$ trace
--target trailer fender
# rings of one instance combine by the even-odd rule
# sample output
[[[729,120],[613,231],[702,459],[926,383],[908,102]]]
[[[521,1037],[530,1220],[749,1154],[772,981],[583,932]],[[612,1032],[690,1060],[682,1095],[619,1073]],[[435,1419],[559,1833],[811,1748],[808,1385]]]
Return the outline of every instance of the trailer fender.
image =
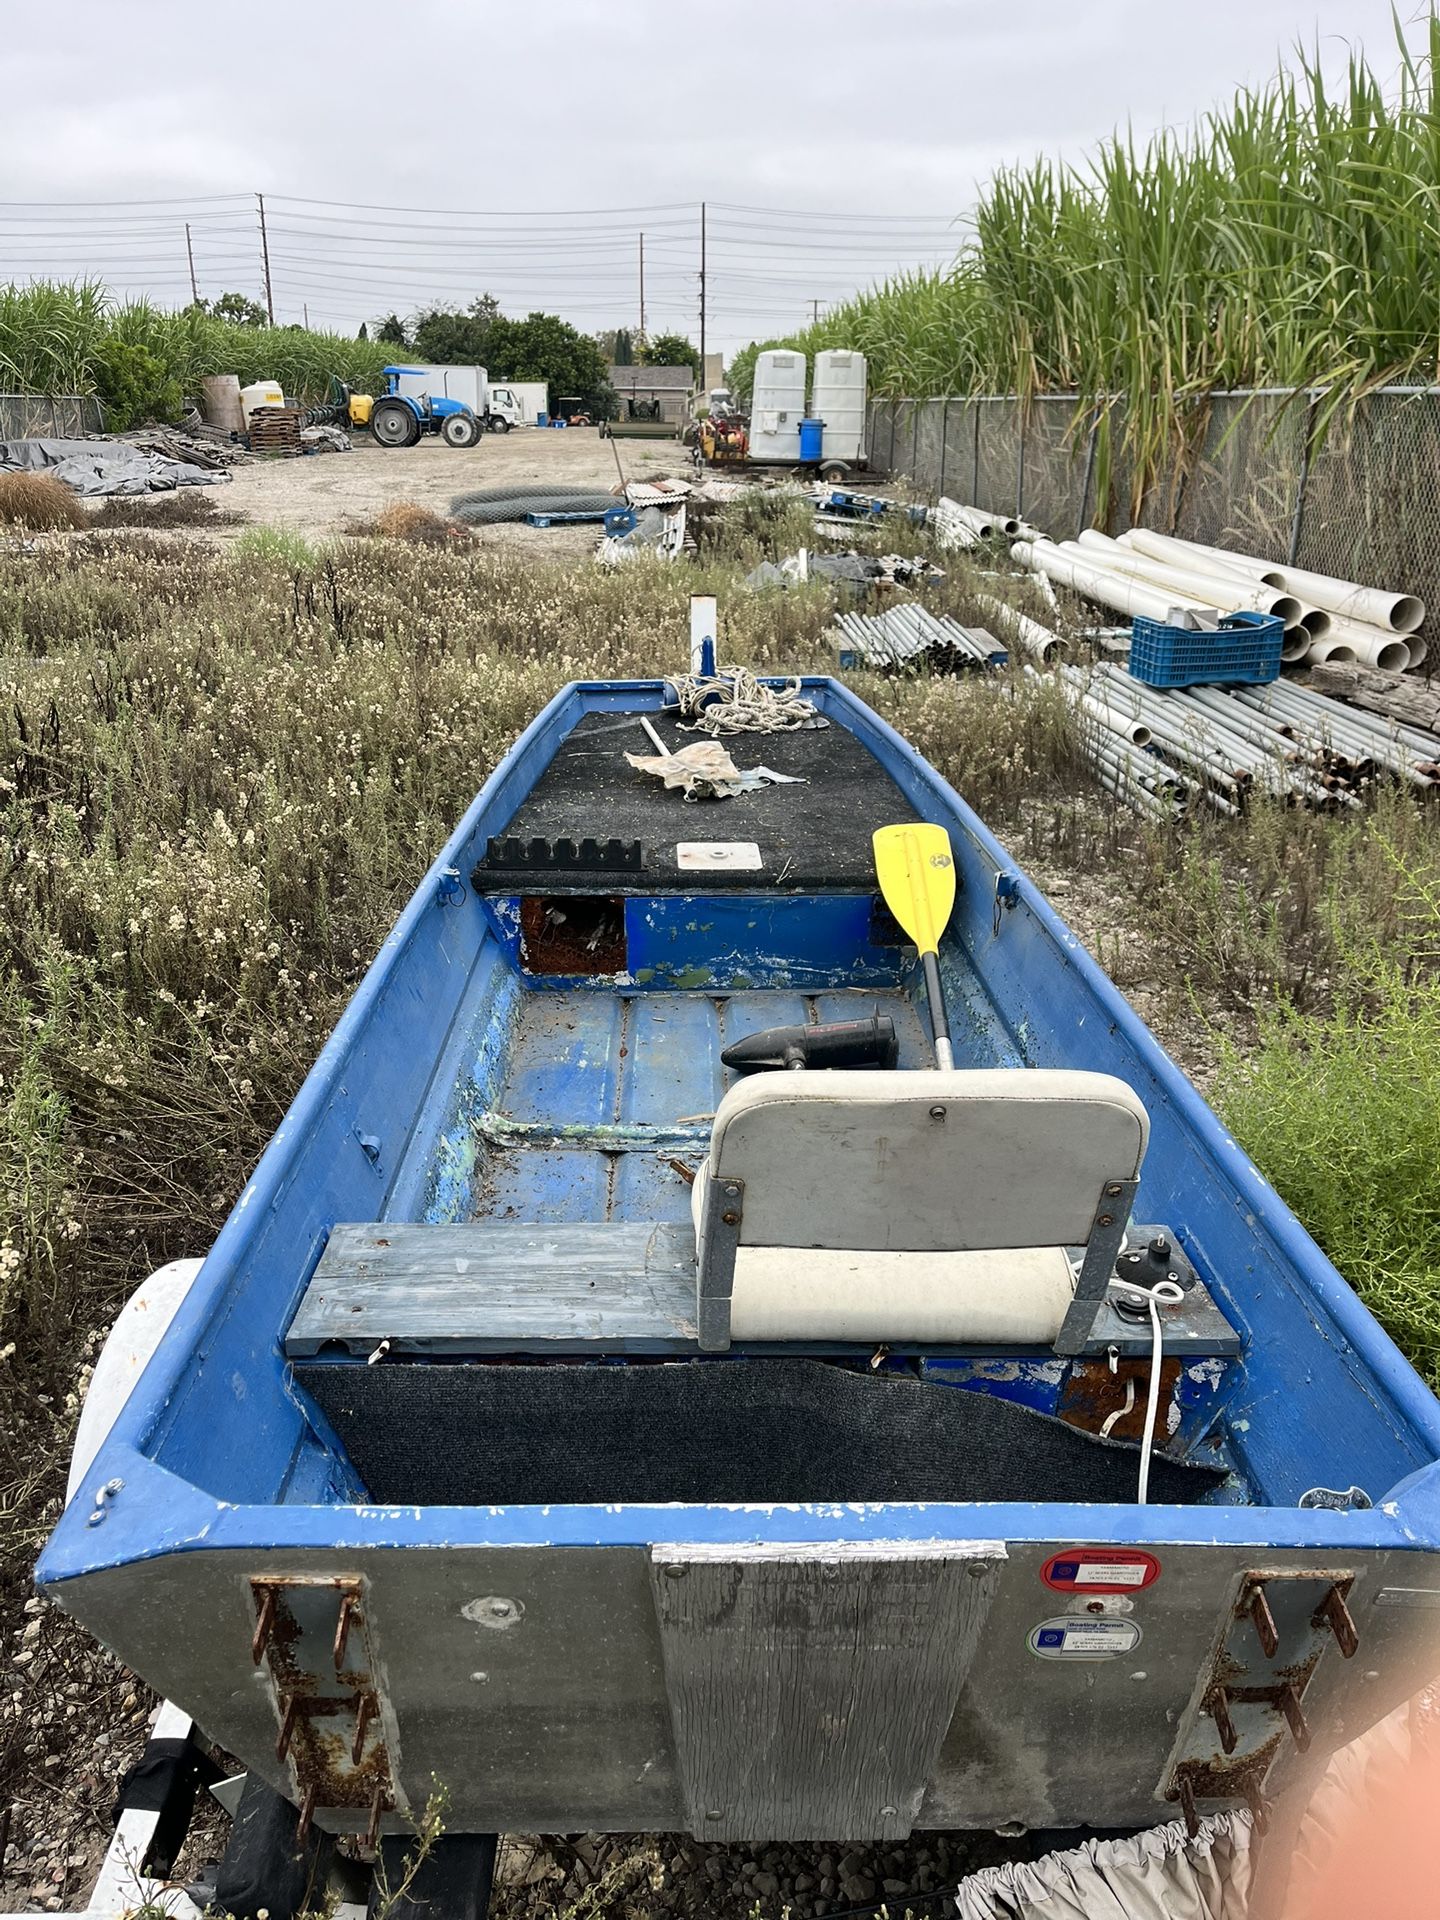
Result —
[[[67,1503],[73,1499],[116,1420],[187,1295],[204,1262],[197,1257],[169,1262],[151,1274],[127,1300],[104,1343],[82,1406],[71,1457],[66,1494]]]

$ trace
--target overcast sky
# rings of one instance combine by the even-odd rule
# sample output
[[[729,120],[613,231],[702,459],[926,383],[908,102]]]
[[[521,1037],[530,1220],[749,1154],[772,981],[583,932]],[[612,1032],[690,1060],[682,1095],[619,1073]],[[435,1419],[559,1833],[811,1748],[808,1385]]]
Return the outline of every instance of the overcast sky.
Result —
[[[362,319],[493,290],[509,312],[545,306],[588,330],[638,321],[640,232],[645,233],[647,326],[698,335],[699,201],[708,201],[708,345],[726,350],[803,322],[815,308],[905,262],[943,261],[980,186],[996,166],[1044,151],[1076,159],[1127,118],[1139,132],[1190,120],[1243,85],[1259,85],[1300,39],[1337,69],[1358,42],[1387,77],[1398,65],[1388,0],[920,0],[605,0],[547,0],[531,9],[461,0],[189,0],[68,0],[66,5],[3,4],[5,109],[0,119],[0,279],[86,274],[175,305],[190,297],[184,226],[190,220],[199,291],[264,293],[254,192],[267,194],[276,318],[354,330]]]

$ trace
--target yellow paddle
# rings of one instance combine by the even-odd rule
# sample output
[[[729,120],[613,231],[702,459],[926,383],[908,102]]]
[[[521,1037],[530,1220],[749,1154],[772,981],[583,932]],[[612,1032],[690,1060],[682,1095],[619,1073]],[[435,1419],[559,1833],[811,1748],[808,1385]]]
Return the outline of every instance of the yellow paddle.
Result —
[[[948,834],[942,826],[923,822],[911,822],[877,829],[873,835],[875,865],[882,896],[897,922],[917,947],[922,963],[934,1037],[936,1064],[943,1069],[953,1069],[953,1056],[938,964],[938,941],[953,911],[956,889],[954,861]]]

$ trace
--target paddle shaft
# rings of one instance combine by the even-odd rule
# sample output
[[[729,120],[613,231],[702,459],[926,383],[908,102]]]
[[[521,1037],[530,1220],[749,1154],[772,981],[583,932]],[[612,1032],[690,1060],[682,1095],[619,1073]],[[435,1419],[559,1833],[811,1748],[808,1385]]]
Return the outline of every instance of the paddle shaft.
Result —
[[[944,1070],[951,1070],[954,1064],[946,1009],[936,953],[930,950],[921,955],[923,971],[934,1039],[936,1066]]]

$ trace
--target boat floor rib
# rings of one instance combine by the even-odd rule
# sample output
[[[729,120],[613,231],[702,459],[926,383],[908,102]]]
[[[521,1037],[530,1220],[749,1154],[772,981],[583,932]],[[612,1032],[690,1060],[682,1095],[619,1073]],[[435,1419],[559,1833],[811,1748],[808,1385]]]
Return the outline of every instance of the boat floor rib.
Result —
[[[484,1171],[477,1180],[471,1218],[541,1223],[688,1220],[689,1184],[672,1162],[697,1165],[708,1146],[711,1118],[727,1086],[737,1077],[720,1063],[721,1050],[743,1035],[770,1026],[860,1018],[874,1010],[890,1016],[896,1024],[902,1068],[929,1064],[929,1046],[921,1012],[902,990],[876,990],[806,994],[769,991],[717,996],[676,991],[621,995],[580,989],[523,993],[501,1088],[475,1115]],[[991,1065],[995,1059],[978,1028],[971,1034],[975,1057],[956,1064]]]

